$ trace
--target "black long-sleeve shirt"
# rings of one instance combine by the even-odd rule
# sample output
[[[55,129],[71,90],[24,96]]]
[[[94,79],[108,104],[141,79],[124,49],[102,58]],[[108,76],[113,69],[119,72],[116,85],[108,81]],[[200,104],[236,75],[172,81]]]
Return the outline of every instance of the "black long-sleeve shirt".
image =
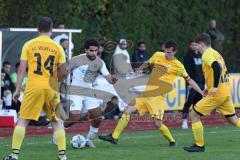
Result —
[[[204,83],[204,77],[202,69],[202,62],[201,55],[200,53],[196,53],[190,50],[189,50],[185,56],[184,57],[184,66],[187,72],[191,78],[195,81],[199,83]]]

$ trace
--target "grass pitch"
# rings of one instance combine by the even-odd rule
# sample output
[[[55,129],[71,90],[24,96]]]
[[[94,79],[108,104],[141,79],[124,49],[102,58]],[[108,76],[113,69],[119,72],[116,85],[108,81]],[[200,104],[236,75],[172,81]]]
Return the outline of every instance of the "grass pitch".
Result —
[[[171,131],[178,143],[178,147],[169,147],[168,143],[158,131],[149,131],[125,133],[121,136],[117,145],[114,145],[95,139],[96,149],[72,149],[69,143],[69,141],[72,135],[68,135],[67,142],[67,152],[68,160],[210,160],[215,159],[220,160],[235,159],[239,159],[240,129],[229,126],[227,127],[213,127],[205,128],[205,133],[206,151],[203,153],[188,153],[183,150],[182,147],[191,145],[193,141],[192,133],[190,129],[185,130],[179,129],[171,129]],[[20,160],[56,160],[57,147],[51,144],[51,136],[28,138],[26,138],[23,144],[20,157]],[[0,160],[6,155],[10,153],[11,139],[0,139]]]

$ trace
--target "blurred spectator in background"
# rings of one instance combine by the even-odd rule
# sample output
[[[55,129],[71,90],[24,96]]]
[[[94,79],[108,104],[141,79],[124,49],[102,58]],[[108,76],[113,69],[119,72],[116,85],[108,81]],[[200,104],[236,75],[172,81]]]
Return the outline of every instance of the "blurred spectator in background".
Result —
[[[10,78],[14,86],[15,89],[16,87],[17,79],[17,75],[20,63],[19,62],[15,64],[15,70],[16,68],[15,72],[10,75]],[[24,90],[27,82],[27,76],[26,74],[23,80],[22,87],[23,91]]]
[[[164,41],[160,41],[159,44],[159,51],[164,52],[165,46],[165,42]]]
[[[62,38],[60,41],[60,45],[61,45],[65,53],[66,59],[70,58],[69,57],[69,40],[65,38]]]
[[[118,107],[119,101],[117,96],[113,96],[111,99],[111,101],[107,102],[107,103],[106,107],[104,111],[104,115],[105,119],[118,119],[120,114],[119,105]]]
[[[69,39],[68,35],[65,33],[59,33],[58,35],[53,38],[53,40],[57,42],[59,44],[60,44],[60,40],[63,39]],[[59,29],[65,29],[65,24],[63,23],[59,23],[58,28]],[[75,49],[74,48],[74,45],[72,41],[71,43],[71,50]]]
[[[9,74],[11,69],[11,65],[9,61],[5,61],[3,62],[2,71],[3,71],[7,74]]]
[[[144,62],[148,60],[149,55],[147,51],[146,50],[146,43],[144,42],[139,42],[137,45],[137,47],[135,51],[132,55],[132,64],[133,68],[137,68],[141,66]]]
[[[3,91],[3,88],[5,84],[4,83],[5,75],[7,75],[3,72],[1,72],[1,87],[2,87],[1,91]],[[1,95],[3,95],[2,93]]]
[[[103,53],[104,50],[102,46],[100,44],[99,49],[97,55],[99,57],[102,59]]]
[[[101,45],[100,44],[98,52],[98,56],[105,62],[107,69],[110,69],[110,65],[111,57],[109,53],[105,52],[103,46]]]
[[[120,39],[120,41],[115,50],[113,56],[113,71],[115,75],[120,76],[127,76],[128,73],[133,72],[132,66],[131,65],[130,58],[129,54],[127,50],[128,44],[126,40],[127,39]]]
[[[2,68],[2,72],[5,73],[4,79],[3,80],[5,88],[9,90],[13,93],[14,91],[14,86],[12,82],[9,74],[11,69],[11,65],[10,62],[6,61],[4,61],[3,64]]]
[[[204,85],[205,85],[203,73],[202,68],[202,63],[201,54],[198,52],[197,47],[197,43],[196,43],[193,41],[190,42],[189,50],[185,56],[184,57],[184,66],[188,74],[199,86],[202,90],[204,89]],[[198,101],[202,99],[202,95],[195,91],[191,86],[186,83],[186,99],[183,110],[182,115],[182,128],[184,129],[188,128],[187,118],[188,118],[189,109],[192,105],[194,106]]]
[[[3,109],[11,109],[12,101],[12,93],[7,87],[5,82],[6,76],[7,74],[3,72],[1,74],[1,98],[3,101]]]
[[[213,19],[212,20],[211,19],[209,23],[209,27],[207,31],[207,32],[210,36],[212,44],[212,47],[218,51],[222,53],[223,49],[223,45],[224,39],[225,39],[223,34],[217,27],[216,21],[217,20]]]
[[[13,104],[12,108],[18,111],[18,108],[21,106],[17,106],[21,104],[23,98],[24,92],[26,85],[28,77],[27,79],[27,72],[26,75],[24,77],[22,84],[21,92],[20,94],[19,101],[17,102],[13,102]],[[18,75],[17,75],[19,68],[20,63],[19,62],[15,64],[15,69],[16,69],[14,73],[12,73],[10,77],[12,82],[13,82],[14,88],[14,92],[16,88],[17,78]]]
[[[17,111],[17,113],[19,112],[21,104],[23,98],[24,92],[26,86],[27,80],[27,75],[25,75],[24,79],[23,79],[21,91],[20,96],[18,100],[19,101],[14,102],[16,101],[12,101],[11,109],[13,109]],[[19,62],[15,64],[15,69],[16,69],[14,73],[12,73],[10,77],[12,82],[14,86],[14,92],[15,92],[17,80],[17,75],[20,63]]]
[[[59,29],[65,29],[65,24],[63,23],[59,23],[58,26]]]

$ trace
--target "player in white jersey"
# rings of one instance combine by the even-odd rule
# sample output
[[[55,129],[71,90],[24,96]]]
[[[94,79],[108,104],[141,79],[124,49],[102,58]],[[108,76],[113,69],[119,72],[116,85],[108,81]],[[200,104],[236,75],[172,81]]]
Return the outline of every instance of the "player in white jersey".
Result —
[[[104,61],[97,56],[98,51],[99,47],[99,43],[94,39],[90,39],[85,42],[85,53],[78,56],[72,58],[70,62],[71,76],[71,87],[69,94],[69,98],[71,102],[70,107],[70,117],[64,123],[64,127],[69,127],[80,120],[80,113],[88,112],[91,119],[93,119],[86,140],[87,141],[86,146],[89,147],[96,148],[92,141],[93,138],[97,135],[102,118],[102,114],[101,111],[100,106],[103,102],[103,100],[99,98],[96,94],[94,87],[95,85],[95,81],[98,75],[102,74],[106,79],[109,83],[114,84],[117,80],[111,76],[105,65]],[[76,92],[72,91],[75,90]]]

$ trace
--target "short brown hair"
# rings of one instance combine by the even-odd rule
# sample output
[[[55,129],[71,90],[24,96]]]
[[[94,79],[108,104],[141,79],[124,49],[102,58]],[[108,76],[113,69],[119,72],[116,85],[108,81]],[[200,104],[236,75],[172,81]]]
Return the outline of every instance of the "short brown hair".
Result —
[[[202,34],[197,35],[194,41],[197,43],[201,42],[205,44],[206,46],[210,46],[211,44],[211,39],[209,35],[210,34],[204,33],[200,33]]]
[[[50,32],[50,31],[53,27],[53,22],[51,18],[47,17],[41,17],[38,22],[38,31],[40,32],[44,32],[45,33]]]
[[[177,51],[177,43],[174,41],[170,40],[165,43],[165,48],[171,48],[172,47],[174,52]]]

